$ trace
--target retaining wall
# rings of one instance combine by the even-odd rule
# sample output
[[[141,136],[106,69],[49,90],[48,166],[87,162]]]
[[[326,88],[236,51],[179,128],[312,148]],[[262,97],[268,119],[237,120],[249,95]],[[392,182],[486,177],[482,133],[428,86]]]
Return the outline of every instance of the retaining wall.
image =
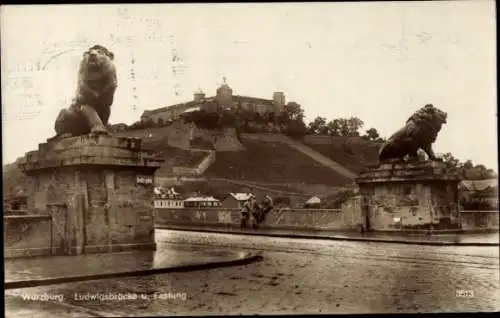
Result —
[[[282,229],[313,230],[359,230],[361,223],[361,211],[359,208],[359,198],[345,202],[341,209],[275,209],[268,214],[264,223],[259,228]],[[235,208],[186,208],[182,209],[155,209],[155,226],[162,226],[175,225],[180,226],[206,226],[208,227],[235,228],[240,226],[241,216],[240,210]]]
[[[51,255],[52,221],[50,215],[9,215],[3,217],[4,227],[4,258],[6,258]]]
[[[463,230],[499,230],[499,211],[461,211],[460,215],[461,217],[461,224]]]

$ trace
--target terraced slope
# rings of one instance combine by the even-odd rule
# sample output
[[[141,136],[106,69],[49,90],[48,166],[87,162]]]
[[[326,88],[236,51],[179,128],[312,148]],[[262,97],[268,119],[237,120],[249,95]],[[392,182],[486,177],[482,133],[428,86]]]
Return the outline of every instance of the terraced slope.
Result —
[[[367,167],[378,164],[378,153],[380,146],[380,144],[365,140],[359,137],[339,137],[317,136],[306,136],[302,142],[306,145],[350,170],[359,173],[364,171]]]
[[[266,182],[297,183],[323,184],[334,186],[339,186],[350,183],[353,180],[325,166],[306,155],[282,142],[274,142],[242,137],[242,142],[246,150],[237,152],[217,152],[217,156],[215,162],[209,167],[205,173],[206,177],[216,177],[240,180],[252,180]]]

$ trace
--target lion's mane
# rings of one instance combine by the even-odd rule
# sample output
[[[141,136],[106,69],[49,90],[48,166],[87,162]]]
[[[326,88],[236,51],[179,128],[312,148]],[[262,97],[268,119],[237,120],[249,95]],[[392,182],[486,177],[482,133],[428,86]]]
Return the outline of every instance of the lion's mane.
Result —
[[[436,159],[432,150],[432,143],[434,143],[442,126],[447,120],[447,114],[430,104],[429,104],[416,111],[407,121],[405,126],[392,135],[386,143],[381,148],[379,154],[380,161],[384,161],[392,159],[396,159],[403,160],[408,155],[413,158],[417,158],[417,153],[418,149],[422,149],[426,152],[430,159]]]

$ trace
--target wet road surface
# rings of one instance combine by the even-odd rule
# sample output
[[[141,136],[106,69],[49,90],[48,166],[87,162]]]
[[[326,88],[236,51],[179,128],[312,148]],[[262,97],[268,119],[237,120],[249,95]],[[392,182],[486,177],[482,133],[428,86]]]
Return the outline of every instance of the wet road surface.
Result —
[[[244,249],[263,252],[263,261],[248,265],[191,272],[93,281],[11,290],[6,291],[6,317],[14,317],[22,313],[17,309],[22,303],[23,313],[28,317],[30,308],[37,311],[36,317],[52,317],[54,312],[68,310],[79,317],[92,315],[131,316],[230,314],[353,313],[467,312],[500,311],[499,274],[499,247],[429,246],[339,241],[275,238],[256,236],[158,230],[156,234],[159,250],[164,243],[172,248],[197,250],[216,249]],[[59,305],[56,299],[50,308],[41,309],[40,301],[20,299],[24,296],[42,294],[65,297]],[[102,300],[91,300],[82,296],[100,293]],[[136,295],[137,299],[117,299],[119,295]]]

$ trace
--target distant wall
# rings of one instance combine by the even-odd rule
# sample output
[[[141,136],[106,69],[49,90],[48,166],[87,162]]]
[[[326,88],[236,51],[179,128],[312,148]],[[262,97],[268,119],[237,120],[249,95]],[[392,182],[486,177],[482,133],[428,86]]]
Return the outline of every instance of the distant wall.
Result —
[[[197,167],[197,175],[202,175],[210,166],[215,160],[216,158],[216,152],[214,151],[209,151],[208,154]]]
[[[198,138],[205,140],[211,143],[217,151],[241,151],[245,149],[238,139],[235,128],[225,128],[221,131],[204,129],[200,128],[195,125],[192,125],[189,135],[191,140]]]
[[[342,230],[359,229],[361,222],[361,213],[359,206],[356,202],[357,199],[347,201],[341,208],[336,210],[330,209],[275,209],[268,214],[265,221],[259,228],[289,229],[306,230]],[[172,209],[155,209],[155,226],[166,226],[170,225],[185,226],[232,227],[239,227],[241,218],[240,210],[235,208],[187,208],[178,210]]]
[[[210,166],[215,160],[216,156],[216,152],[214,151],[204,151],[207,155],[203,159],[197,166],[192,168],[188,167],[178,166],[173,167],[172,171],[174,175],[191,176],[199,176],[203,174]]]
[[[462,230],[499,230],[499,211],[460,211]]]
[[[186,150],[192,149],[190,141],[196,138],[200,138],[209,142],[214,145],[217,151],[240,151],[245,149],[238,139],[235,128],[225,128],[221,131],[203,129],[198,127],[193,123],[180,119],[174,121],[170,126],[149,128],[127,131],[114,132],[113,135],[119,136],[134,137],[142,138],[150,142],[160,141],[166,137],[168,145]]]
[[[9,215],[3,217],[4,225],[4,258],[50,255],[51,253],[51,237],[52,233],[51,222],[51,217],[48,215]]]

